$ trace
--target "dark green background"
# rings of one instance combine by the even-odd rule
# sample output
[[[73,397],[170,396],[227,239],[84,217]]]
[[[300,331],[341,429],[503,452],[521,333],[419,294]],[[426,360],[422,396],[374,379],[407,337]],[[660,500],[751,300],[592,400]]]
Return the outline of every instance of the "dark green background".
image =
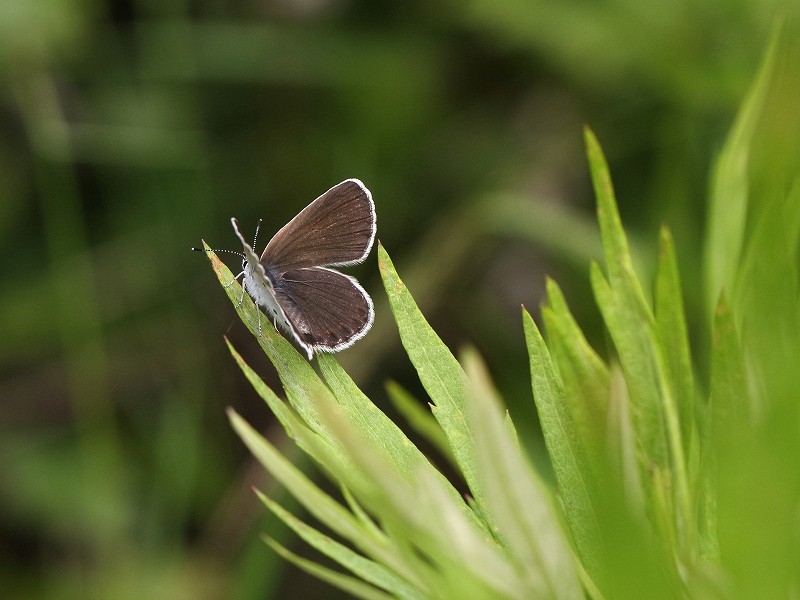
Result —
[[[286,566],[257,537],[262,530],[284,538],[248,489],[255,483],[294,508],[251,462],[229,429],[223,408],[232,404],[290,455],[297,456],[227,354],[224,333],[272,386],[278,378],[227,302],[203,256],[188,252],[204,238],[212,247],[237,249],[229,218],[235,215],[247,232],[263,217],[262,242],[316,196],[345,177],[359,177],[374,192],[379,236],[426,315],[451,349],[471,342],[485,355],[523,436],[540,459],[541,446],[531,397],[519,305],[537,309],[547,273],[558,280],[589,339],[602,350],[606,344],[588,285],[588,260],[601,257],[580,127],[591,125],[608,155],[623,217],[645,278],[655,255],[657,227],[665,221],[675,234],[694,346],[707,347],[702,315],[700,258],[709,167],[755,72],[780,1],[669,2],[524,0],[353,1],[343,0],[108,0],[10,0],[0,3],[0,435],[0,590],[5,598],[329,598],[343,596]],[[391,377],[425,398],[404,354],[382,293],[374,255],[348,273],[358,276],[377,301],[375,331],[339,356],[373,400],[389,412],[382,382]]]

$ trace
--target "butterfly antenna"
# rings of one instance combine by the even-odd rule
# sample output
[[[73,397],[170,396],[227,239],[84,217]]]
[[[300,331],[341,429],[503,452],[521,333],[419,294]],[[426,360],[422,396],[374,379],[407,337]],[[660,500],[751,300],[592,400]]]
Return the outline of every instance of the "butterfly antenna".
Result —
[[[208,252],[221,252],[234,254],[240,257],[244,260],[246,260],[245,254],[234,251],[225,249],[209,249],[192,247],[191,250],[193,251]],[[226,288],[230,287],[231,285],[241,277],[245,275],[245,270],[236,275],[231,282],[224,286]],[[244,284],[242,290],[242,297],[244,294]],[[241,303],[243,298],[242,298],[237,306],[238,307]]]
[[[222,249],[206,249],[202,248],[192,247],[191,249],[192,251],[209,252],[221,252],[234,254],[244,259],[245,258],[244,254],[239,252],[230,250]]]
[[[262,219],[259,219],[257,223],[256,229],[254,237],[254,241],[252,246],[254,251],[256,250],[256,243],[258,235],[262,221]]]

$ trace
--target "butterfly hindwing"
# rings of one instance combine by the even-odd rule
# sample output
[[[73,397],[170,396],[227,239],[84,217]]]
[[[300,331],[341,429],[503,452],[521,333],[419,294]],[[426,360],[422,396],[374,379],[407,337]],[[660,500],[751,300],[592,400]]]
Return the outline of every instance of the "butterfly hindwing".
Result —
[[[318,351],[334,352],[350,346],[364,335],[372,325],[374,314],[372,301],[355,279],[333,270],[319,267],[291,269],[274,280],[275,297],[291,324],[294,335],[303,346]]]

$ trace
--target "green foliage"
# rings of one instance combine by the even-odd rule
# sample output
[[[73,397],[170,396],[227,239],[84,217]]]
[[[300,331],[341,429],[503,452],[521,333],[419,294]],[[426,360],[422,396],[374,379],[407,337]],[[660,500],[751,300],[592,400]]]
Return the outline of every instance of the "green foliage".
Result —
[[[786,478],[797,452],[784,428],[795,422],[791,323],[782,301],[791,305],[800,186],[792,183],[796,139],[796,51],[776,41],[738,136],[721,143],[755,72],[777,7],[797,8],[796,0],[673,2],[588,2],[581,0],[298,1],[0,0],[0,245],[5,260],[0,277],[0,587],[3,598],[98,599],[342,597],[340,592],[301,574],[261,541],[259,531],[308,559],[296,534],[249,492],[250,483],[305,521],[306,510],[234,440],[222,407],[234,405],[304,474],[321,458],[325,474],[356,461],[331,432],[324,412],[293,389],[288,400],[274,368],[252,355],[255,341],[221,300],[200,254],[187,253],[204,236],[214,247],[235,249],[228,218],[235,215],[248,230],[263,217],[261,244],[320,191],[347,177],[362,177],[377,199],[380,234],[415,302],[444,340],[470,340],[484,355],[508,409],[504,424],[553,487],[557,482],[530,396],[530,369],[518,305],[526,304],[545,340],[598,489],[590,498],[610,571],[643,573],[637,580],[609,578],[599,586],[646,598],[667,579],[657,540],[631,516],[606,509],[625,502],[645,511],[624,374],[588,284],[587,265],[604,254],[582,155],[581,122],[590,122],[609,158],[633,266],[648,301],[657,278],[655,233],[662,222],[672,230],[693,353],[695,439],[678,381],[688,383],[679,350],[662,358],[677,408],[702,557],[723,562],[733,588],[784,598],[794,481]],[[352,270],[375,298],[377,319],[371,334],[335,359],[382,410],[384,380],[392,378],[409,390],[398,424],[429,439],[444,459],[432,458],[462,494],[467,488],[444,430],[403,351],[373,260]],[[254,412],[252,393],[218,336],[222,330],[276,394],[262,393],[295,438],[287,438],[268,409]],[[730,336],[739,352],[709,353],[721,278],[724,273]],[[342,502],[365,528],[374,518],[353,481]],[[493,515],[475,517],[493,493],[457,505],[481,528]],[[706,223],[713,228],[705,240],[725,271],[704,270],[701,260]],[[652,296],[658,338],[676,333],[666,315]],[[560,491],[554,508],[577,552],[574,524],[563,513]],[[314,527],[363,555],[345,536],[316,521]],[[559,282],[548,284],[547,304],[539,317],[545,272]],[[703,219],[709,182],[718,207]],[[589,566],[577,573],[587,588],[598,574]],[[389,437],[387,451],[402,449],[402,439]],[[381,426],[350,407],[362,425]],[[414,461],[413,452],[403,452],[398,469]]]
[[[449,598],[786,598],[800,584],[796,512],[800,495],[800,475],[795,467],[800,450],[797,365],[800,361],[798,246],[800,240],[800,152],[772,166],[760,154],[779,129],[765,106],[779,107],[786,89],[800,91],[795,66],[800,55],[796,31],[777,28],[759,74],[714,168],[710,199],[707,291],[719,296],[713,318],[708,397],[696,381],[674,243],[669,230],[662,226],[653,294],[647,294],[634,268],[605,157],[594,134],[587,127],[585,139],[605,257],[604,267],[592,262],[590,282],[614,348],[606,362],[588,344],[556,283],[549,279],[542,315],[547,343],[531,314],[522,309],[534,400],[557,485],[550,489],[517,441],[514,423],[476,350],[467,349],[459,362],[428,324],[382,245],[377,249],[380,272],[403,345],[431,401],[432,418],[399,385],[388,386],[396,404],[417,430],[446,451],[470,490],[463,496],[359,389],[331,355],[318,355],[319,375],[292,346],[270,328],[258,332],[254,305],[231,280],[232,274],[212,253],[211,261],[231,299],[279,373],[288,403],[274,394],[230,347],[234,358],[289,434],[342,488],[344,503],[324,492],[280,454],[273,445],[230,410],[233,427],[262,464],[325,526],[351,544],[352,548],[303,523],[261,492],[264,504],[304,540],[354,574],[355,579],[300,558],[270,539],[269,544],[288,560],[358,598],[442,599]],[[798,140],[800,119],[794,120],[790,132]],[[732,204],[728,215],[721,206],[726,197]],[[765,190],[755,185],[777,180]]]

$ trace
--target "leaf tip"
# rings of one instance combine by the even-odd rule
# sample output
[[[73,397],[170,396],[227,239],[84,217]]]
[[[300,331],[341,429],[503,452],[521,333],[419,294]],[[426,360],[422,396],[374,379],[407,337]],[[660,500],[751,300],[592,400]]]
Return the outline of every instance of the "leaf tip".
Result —
[[[552,299],[553,295],[560,295],[560,289],[556,281],[548,276],[545,278],[546,292],[548,297]]]
[[[391,260],[386,250],[379,240],[377,251],[378,256],[379,270],[382,278],[386,279],[386,277],[393,268]]]
[[[254,485],[251,485],[251,489],[255,494],[261,502],[270,507],[270,499],[263,493]]]
[[[600,145],[592,129],[586,124],[583,125],[584,140],[588,150]]]
[[[662,257],[667,253],[669,248],[672,246],[674,241],[669,228],[666,224],[661,224],[659,232],[659,252]]]
[[[727,316],[730,310],[724,289],[720,293],[720,294],[716,309],[716,317],[723,317]]]

